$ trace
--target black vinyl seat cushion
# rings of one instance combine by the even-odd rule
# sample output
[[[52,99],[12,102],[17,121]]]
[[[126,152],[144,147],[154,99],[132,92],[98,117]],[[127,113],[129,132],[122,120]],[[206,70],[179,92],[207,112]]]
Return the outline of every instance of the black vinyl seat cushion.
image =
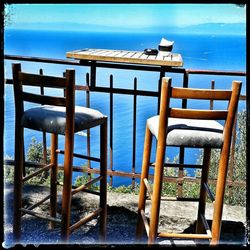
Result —
[[[21,119],[21,126],[35,130],[49,132],[47,133],[65,134],[66,120],[66,108],[64,107],[53,106],[47,105],[43,105],[45,106],[40,106],[29,109],[25,111]],[[94,127],[103,123],[104,119],[107,117],[97,110],[85,107],[75,106],[75,132],[76,132]]]

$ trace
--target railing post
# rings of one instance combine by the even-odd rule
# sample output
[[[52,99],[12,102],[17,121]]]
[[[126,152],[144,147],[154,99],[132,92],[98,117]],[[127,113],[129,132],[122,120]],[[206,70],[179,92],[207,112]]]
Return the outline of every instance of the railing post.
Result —
[[[47,162],[47,147],[46,136],[46,132],[43,131],[42,134],[43,132],[43,159],[45,165]],[[44,95],[44,87],[42,86],[41,85],[40,90],[41,95]],[[40,75],[43,75],[43,69],[40,69],[39,72]]]
[[[215,87],[215,82],[213,79],[211,82],[211,89],[214,89]],[[210,100],[210,110],[213,110],[213,104],[214,104],[213,100]]]
[[[137,79],[135,76],[134,81],[134,93],[133,110],[133,147],[132,164],[132,174],[136,173],[135,172],[136,155],[136,116],[137,100],[137,92],[136,94],[137,88]],[[135,179],[133,176],[132,181],[132,187],[134,190],[135,184]]]
[[[96,63],[95,61],[91,61],[90,72],[90,90],[94,90],[94,89],[96,85]]]
[[[162,79],[165,75],[165,71],[166,72],[162,66],[160,69],[160,76],[158,84],[158,103],[157,114],[159,114],[160,106],[160,101],[161,91]]]
[[[183,183],[184,171],[183,167],[179,167],[178,175],[178,179],[177,184],[178,184],[177,193],[178,198],[181,198],[183,195]],[[180,147],[179,156],[179,164],[184,164],[185,150],[186,149],[182,146]],[[185,71],[183,75],[183,88],[188,88],[188,84],[189,76],[187,71]],[[186,108],[187,106],[187,99],[182,99],[182,108]]]
[[[1,81],[0,88],[0,108],[1,112],[0,117],[1,122],[0,125],[0,166],[4,166],[4,128],[5,116],[4,118],[5,108],[4,102],[5,96],[5,88],[4,69],[4,60],[1,60],[0,65],[0,70],[2,73],[0,77],[0,83]],[[0,55],[2,59],[4,55],[4,30],[2,29],[0,33]],[[0,15],[0,26],[4,28],[4,14],[1,13],[3,13],[5,8],[3,3],[0,6],[1,17]],[[4,212],[5,212],[3,204],[0,209],[1,219],[2,222],[4,219]],[[4,236],[4,229],[0,234],[0,238],[1,242],[3,242],[5,237]],[[1,167],[0,174],[0,176],[4,177],[4,168],[5,167]],[[4,187],[4,178],[1,178],[0,183],[0,187]],[[4,193],[3,188],[2,188],[0,192],[0,197],[2,198],[4,197]]]
[[[90,108],[90,93],[89,88],[90,84],[89,77],[89,73],[86,73],[86,84],[88,88],[86,91],[86,107],[89,108]],[[90,141],[90,129],[87,129],[87,155],[89,158],[91,154]],[[92,160],[88,159],[87,168],[90,169],[91,169],[91,161]],[[91,178],[91,173],[88,173],[89,177],[90,180]]]
[[[113,75],[110,75],[110,158],[109,167],[110,171],[113,171]],[[113,184],[113,177],[114,176],[110,175],[109,182],[110,186],[114,185]]]
[[[229,181],[228,187],[229,191],[229,197],[233,196],[232,195],[232,189],[233,175],[233,171],[235,160],[235,147],[237,135],[236,132],[237,116],[237,111],[235,116],[233,128],[232,135],[232,139],[230,155],[229,167],[229,171],[228,175]]]

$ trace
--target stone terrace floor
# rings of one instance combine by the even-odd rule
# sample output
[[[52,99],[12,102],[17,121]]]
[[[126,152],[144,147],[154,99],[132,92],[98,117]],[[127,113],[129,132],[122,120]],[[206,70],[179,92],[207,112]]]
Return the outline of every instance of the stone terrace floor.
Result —
[[[126,194],[114,193],[108,192],[108,213],[107,240],[106,244],[110,246],[116,246],[120,245],[127,246],[131,246],[135,244],[135,232],[137,217],[137,208],[138,196],[133,194]],[[197,212],[197,202],[167,201],[162,201],[159,231],[192,233],[195,227],[196,216]],[[230,206],[224,205],[222,229],[221,234],[221,244],[225,244],[229,246],[246,246],[246,208],[238,206]],[[36,246],[41,245],[60,244],[60,227],[53,230],[48,230],[48,222],[29,215],[25,215],[22,220],[22,233],[21,244],[31,244]],[[82,246],[98,246],[98,219],[95,219],[75,231],[71,234],[69,244],[76,244]],[[94,210],[98,202],[98,196],[85,193],[77,193],[72,200],[72,214],[71,219],[73,223],[88,213]],[[4,208],[5,212],[4,219],[4,233],[5,239],[3,244],[4,248],[13,246],[12,231],[12,210],[13,206],[12,185],[6,185],[4,191]],[[26,185],[24,189],[25,201],[26,205],[35,203],[48,193],[48,188],[39,186],[30,186]],[[161,239],[156,243],[162,246],[197,246],[197,242],[190,240],[172,240]],[[207,203],[206,217],[211,223],[212,209],[212,203]],[[39,212],[47,213],[48,209],[48,202],[35,209]],[[205,246],[209,244],[206,240],[202,242],[198,242],[198,246]],[[146,215],[148,214],[151,202],[147,202]],[[60,193],[59,191],[58,206],[58,211],[60,214]],[[146,244],[145,240],[142,244]]]

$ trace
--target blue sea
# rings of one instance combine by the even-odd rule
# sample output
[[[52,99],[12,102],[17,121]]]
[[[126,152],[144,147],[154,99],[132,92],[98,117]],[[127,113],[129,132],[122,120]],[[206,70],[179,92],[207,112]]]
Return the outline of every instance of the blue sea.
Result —
[[[246,71],[246,36],[197,35],[158,33],[143,33],[137,34],[133,33],[91,32],[50,31],[16,30],[10,29],[5,31],[4,49],[6,54],[66,59],[66,52],[86,48],[98,48],[142,51],[146,48],[157,48],[162,37],[175,42],[173,52],[182,54],[185,68],[219,70]],[[113,167],[117,170],[130,172],[132,167],[132,144],[133,108],[133,96],[114,94],[114,101]],[[127,70],[97,69],[97,86],[109,86],[109,76],[113,73],[114,81],[114,87],[133,89],[134,76],[138,81],[138,89],[157,91],[159,73]],[[145,97],[137,96],[136,157],[136,172],[140,172],[141,167],[146,119],[157,114],[157,99],[153,97]],[[14,147],[14,103],[12,86],[5,86],[5,108],[4,155],[13,157]],[[232,80],[238,80],[243,81],[242,95],[246,93],[246,81],[245,77],[189,75],[189,87],[210,88],[211,80],[215,80],[215,88],[230,88]],[[45,74],[61,75],[65,69],[71,66],[23,62],[22,67],[25,71],[37,73],[42,67]],[[109,94],[92,92],[90,108],[98,109],[109,117]],[[99,129],[93,128],[91,132],[91,155],[99,158]],[[75,136],[75,152],[86,153],[86,138],[84,134]],[[26,151],[33,137],[42,142],[42,133],[26,129],[25,134],[26,142],[25,147]],[[76,67],[76,83],[85,85],[85,74],[90,71],[88,67]],[[200,150],[188,149],[185,152],[185,163],[195,163]],[[131,184],[131,178],[112,177],[114,186]],[[171,162],[178,153],[176,148],[167,148],[166,155]],[[167,75],[173,78],[173,85],[182,86],[182,77],[173,73]],[[85,105],[85,93],[76,93],[76,105]],[[11,61],[5,60],[5,78],[11,78]],[[206,102],[197,104],[194,100],[187,105],[191,107],[210,105]],[[86,164],[86,160],[75,159],[74,164],[82,166]],[[59,147],[64,148],[64,138],[59,136]],[[244,100],[239,105],[239,110],[243,110],[246,106]],[[219,102],[215,102],[215,108],[224,106]],[[189,169],[188,174],[192,176],[195,172]],[[74,180],[80,173],[74,173]],[[152,161],[155,147],[154,143],[152,155]],[[98,166],[93,161],[92,167]],[[58,159],[62,164],[62,156]],[[49,134],[46,139],[50,142]]]

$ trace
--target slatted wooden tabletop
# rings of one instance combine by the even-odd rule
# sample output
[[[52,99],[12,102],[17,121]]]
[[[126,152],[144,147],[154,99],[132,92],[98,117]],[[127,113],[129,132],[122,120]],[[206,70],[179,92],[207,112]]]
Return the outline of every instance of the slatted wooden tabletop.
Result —
[[[83,49],[81,50],[77,50],[65,53],[67,58],[71,58],[83,60],[97,61],[114,62],[120,63],[139,64],[153,65],[164,66],[179,67],[183,66],[183,62],[182,58],[180,54],[172,53],[166,56],[164,56],[159,53],[156,55],[147,55],[142,51],[133,51],[119,50],[97,49]]]

